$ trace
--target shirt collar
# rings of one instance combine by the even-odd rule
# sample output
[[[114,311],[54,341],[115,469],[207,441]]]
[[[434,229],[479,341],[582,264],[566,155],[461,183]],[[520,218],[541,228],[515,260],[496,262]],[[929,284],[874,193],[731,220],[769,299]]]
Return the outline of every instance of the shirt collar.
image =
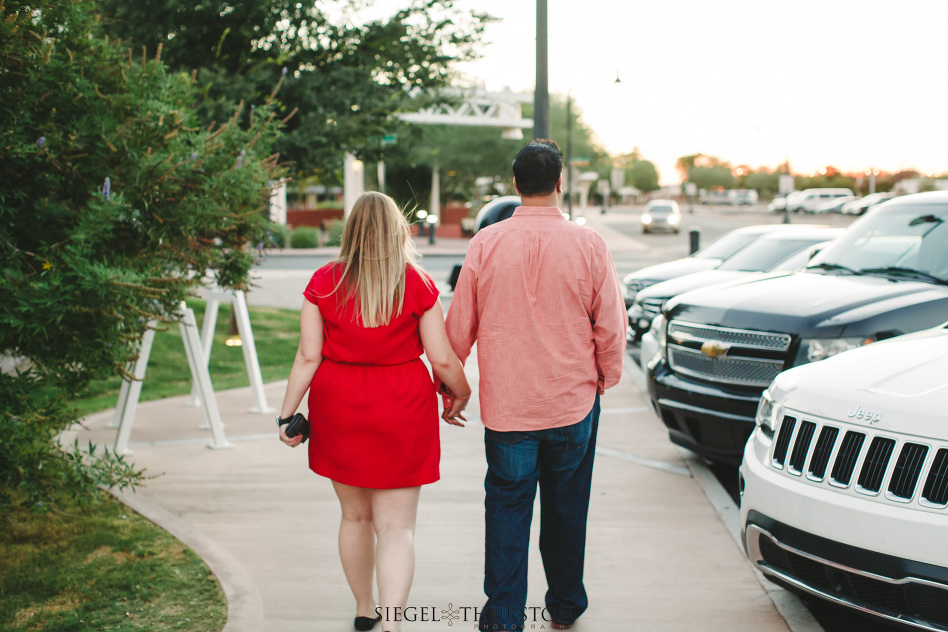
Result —
[[[521,206],[520,206],[515,209],[513,215],[514,217],[523,216],[555,216],[563,219],[562,211],[556,207]]]

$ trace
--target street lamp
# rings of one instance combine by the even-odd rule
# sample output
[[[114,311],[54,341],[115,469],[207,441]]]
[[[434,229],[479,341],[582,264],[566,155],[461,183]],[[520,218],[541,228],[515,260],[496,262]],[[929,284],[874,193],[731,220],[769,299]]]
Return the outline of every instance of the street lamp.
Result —
[[[416,216],[417,219],[420,220],[418,224],[419,230],[419,236],[425,236],[425,221],[428,216],[427,210],[421,210],[417,211]]]
[[[870,168],[865,172],[868,177],[868,194],[872,194],[875,193],[876,181],[876,176],[879,172],[875,168]]]
[[[534,138],[550,138],[550,113],[548,79],[548,67],[547,0],[537,0],[536,11],[536,81],[534,101]]]
[[[431,214],[427,214],[425,220],[429,225],[429,244],[435,244],[435,227],[439,219],[437,215]]]

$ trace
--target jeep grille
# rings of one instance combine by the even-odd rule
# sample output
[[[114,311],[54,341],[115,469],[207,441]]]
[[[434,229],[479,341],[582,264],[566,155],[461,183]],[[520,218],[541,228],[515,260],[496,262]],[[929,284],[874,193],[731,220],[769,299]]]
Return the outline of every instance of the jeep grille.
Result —
[[[879,432],[872,428],[847,429],[845,424],[807,419],[801,420],[800,414],[784,416],[777,431],[769,462],[772,467],[819,485],[825,484],[841,490],[851,489],[860,494],[876,497],[878,500],[905,503],[917,502],[922,508],[937,509],[948,508],[948,445],[934,446],[907,440],[891,433]]]

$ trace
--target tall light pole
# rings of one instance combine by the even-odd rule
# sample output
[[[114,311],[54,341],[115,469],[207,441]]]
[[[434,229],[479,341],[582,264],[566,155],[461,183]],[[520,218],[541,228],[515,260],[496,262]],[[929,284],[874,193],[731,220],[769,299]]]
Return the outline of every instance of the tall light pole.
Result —
[[[536,81],[534,105],[534,138],[550,138],[550,111],[548,77],[548,55],[547,0],[537,0],[536,39]]]

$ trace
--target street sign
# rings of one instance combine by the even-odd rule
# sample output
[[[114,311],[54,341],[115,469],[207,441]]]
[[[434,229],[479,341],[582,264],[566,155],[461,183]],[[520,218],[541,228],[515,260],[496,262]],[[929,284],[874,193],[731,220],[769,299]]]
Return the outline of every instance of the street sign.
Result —
[[[384,146],[393,145],[397,143],[397,135],[391,134],[382,137],[381,141],[381,145]]]
[[[778,181],[778,192],[782,194],[787,194],[793,191],[795,185],[794,180],[794,176],[789,174],[784,174],[779,176]]]

